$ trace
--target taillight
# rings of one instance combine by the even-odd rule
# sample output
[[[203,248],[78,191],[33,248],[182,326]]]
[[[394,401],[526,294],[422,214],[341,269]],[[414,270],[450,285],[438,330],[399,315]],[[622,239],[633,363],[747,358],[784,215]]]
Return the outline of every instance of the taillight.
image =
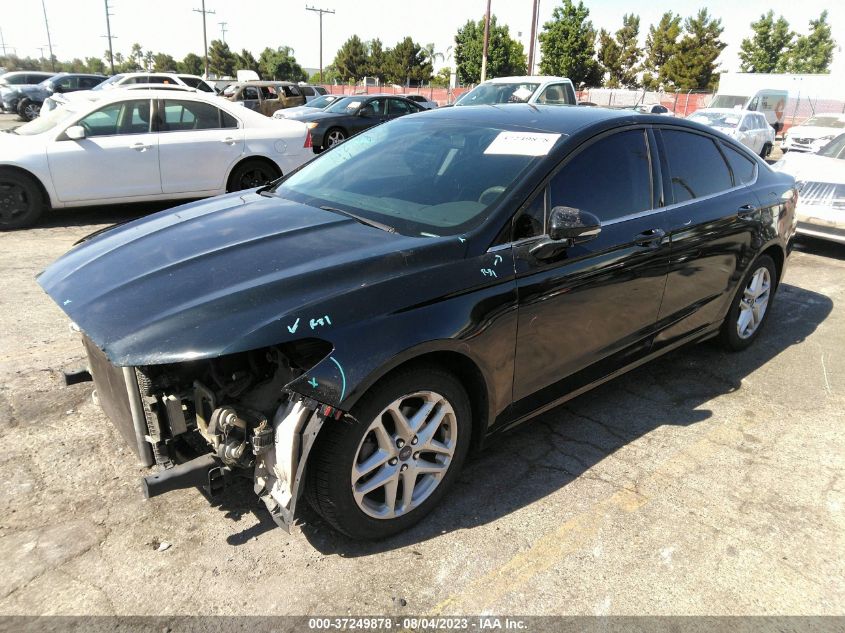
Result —
[[[309,128],[307,131],[306,138],[304,143],[303,148],[313,148],[312,138],[311,131]]]

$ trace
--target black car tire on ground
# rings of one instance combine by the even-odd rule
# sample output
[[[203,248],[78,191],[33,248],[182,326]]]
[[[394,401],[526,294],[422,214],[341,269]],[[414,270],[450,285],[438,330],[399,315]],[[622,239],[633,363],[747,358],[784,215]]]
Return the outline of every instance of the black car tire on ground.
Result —
[[[262,186],[267,184],[280,177],[281,173],[278,168],[271,164],[267,161],[258,159],[248,159],[235,167],[230,175],[227,186],[227,192],[233,192]]]
[[[5,230],[21,228],[35,224],[45,209],[45,201],[41,189],[33,178],[24,174],[8,168],[0,168],[0,230]]]
[[[381,539],[406,529],[420,520],[437,504],[457,477],[468,452],[471,433],[471,408],[466,392],[460,382],[451,374],[436,366],[418,365],[389,376],[367,393],[351,410],[352,421],[338,424],[332,428],[330,433],[321,432],[311,457],[306,482],[306,492],[309,503],[323,518],[338,530],[355,539]],[[442,396],[452,408],[457,429],[455,449],[448,469],[434,489],[418,506],[395,518],[381,519],[367,515],[358,505],[352,491],[352,469],[359,455],[359,449],[369,432],[369,427],[387,406],[405,395],[424,391],[433,392]],[[405,450],[414,450],[408,445],[404,445]]]
[[[760,156],[765,159],[767,157],[771,154],[772,149],[772,145],[769,143],[765,143],[761,150]]]
[[[741,351],[749,347],[759,335],[768,318],[778,284],[777,272],[773,259],[767,255],[761,255],[754,262],[740,284],[720,331],[720,339],[724,347],[731,351]],[[751,334],[744,338],[739,335],[738,324],[743,303],[747,301],[746,293],[752,280],[764,269],[768,273],[769,285],[765,308],[760,321]]]
[[[18,113],[21,119],[27,122],[32,121],[40,115],[41,104],[33,102],[29,99],[23,99],[18,106]]]

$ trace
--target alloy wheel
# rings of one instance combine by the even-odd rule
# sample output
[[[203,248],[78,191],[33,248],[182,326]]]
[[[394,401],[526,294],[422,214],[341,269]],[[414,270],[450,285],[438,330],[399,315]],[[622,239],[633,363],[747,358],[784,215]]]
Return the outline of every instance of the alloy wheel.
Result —
[[[40,114],[41,105],[33,103],[29,103],[24,107],[23,112],[23,118],[27,121],[31,121],[38,117]]]
[[[268,183],[273,179],[270,173],[263,168],[257,167],[243,173],[240,183],[242,189],[249,189],[259,187]]]
[[[339,130],[332,130],[327,136],[327,144],[329,148],[340,143],[345,140],[345,135]]]
[[[752,276],[745,289],[739,305],[740,308],[736,326],[738,336],[742,339],[747,339],[754,335],[762,322],[766,312],[769,301],[771,288],[771,279],[769,271],[766,267],[760,267]]]
[[[20,185],[12,183],[0,183],[0,219],[8,221],[26,212],[29,208],[29,201],[25,189]]]
[[[352,466],[351,481],[353,496],[359,508],[369,516],[380,519],[390,519],[406,514],[423,503],[441,483],[452,462],[458,438],[457,420],[453,407],[445,397],[432,391],[420,391],[397,398],[372,421],[359,446]]]

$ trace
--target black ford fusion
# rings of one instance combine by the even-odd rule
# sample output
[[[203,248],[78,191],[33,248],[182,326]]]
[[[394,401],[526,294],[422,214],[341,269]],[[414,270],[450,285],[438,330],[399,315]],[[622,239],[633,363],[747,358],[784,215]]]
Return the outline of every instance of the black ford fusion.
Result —
[[[143,482],[146,495],[200,485],[213,495],[238,473],[253,477],[255,490],[280,526],[291,528],[301,495],[335,528],[357,538],[381,538],[419,521],[447,492],[471,447],[631,368],[686,343],[718,336],[729,349],[742,350],[759,337],[783,272],[794,227],[795,184],[733,140],[693,122],[615,111],[516,104],[445,109],[406,117],[359,134],[272,185],[180,207],[120,226],[85,240],[42,273],[38,281],[81,330],[98,401],[145,465],[159,465]]]

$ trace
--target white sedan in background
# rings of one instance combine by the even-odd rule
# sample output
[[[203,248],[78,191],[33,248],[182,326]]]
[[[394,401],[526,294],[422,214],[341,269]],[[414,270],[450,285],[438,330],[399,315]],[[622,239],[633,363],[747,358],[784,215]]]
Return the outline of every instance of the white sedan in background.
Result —
[[[775,142],[775,130],[767,121],[765,115],[757,112],[745,110],[722,108],[699,109],[686,118],[706,125],[736,139],[761,157],[765,158],[770,154]]]
[[[273,118],[280,119],[296,117],[300,115],[314,113],[324,109],[339,99],[344,95],[323,95],[309,102],[305,105],[279,109],[272,114]]]
[[[799,199],[796,207],[797,233],[845,244],[845,134],[840,134],[816,154],[800,153],[789,153],[771,167],[775,170],[787,173],[795,178],[799,189]]]
[[[93,102],[86,100],[70,103],[0,136],[0,230],[34,225],[45,209],[109,203],[204,197],[260,186],[294,170],[314,156],[307,127],[302,122],[274,120],[216,97],[184,92],[116,90]]]
[[[799,125],[790,127],[784,135],[781,147],[784,152],[817,152],[833,139],[845,131],[845,114],[830,113],[816,115],[808,119]]]

